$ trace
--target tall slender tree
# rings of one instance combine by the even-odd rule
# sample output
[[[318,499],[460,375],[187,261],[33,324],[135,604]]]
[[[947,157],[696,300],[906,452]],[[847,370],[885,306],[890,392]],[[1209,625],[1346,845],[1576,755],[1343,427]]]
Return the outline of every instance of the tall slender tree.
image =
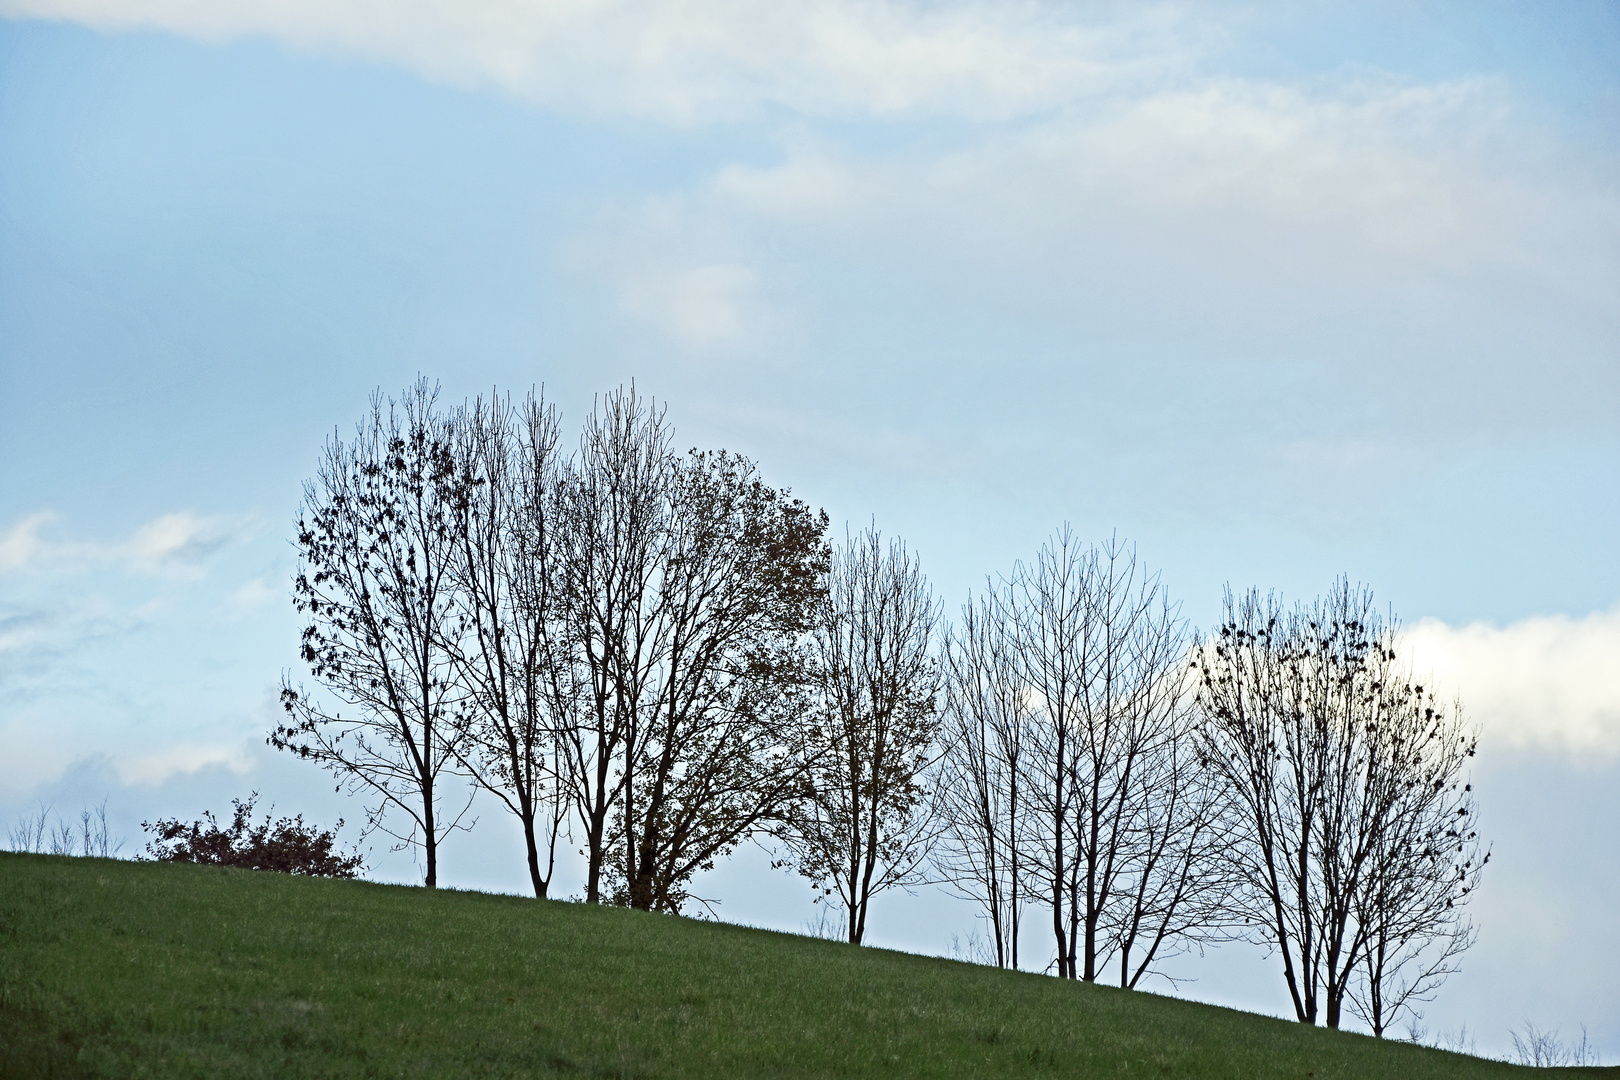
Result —
[[[1079,818],[1082,703],[1092,675],[1088,665],[1086,624],[1090,616],[1092,563],[1066,525],[1038,554],[1033,567],[1017,566],[1014,573],[1016,637],[1020,668],[1036,714],[1031,726],[1029,784],[1032,815],[1030,872],[1043,889],[1050,908],[1058,977],[1077,978],[1076,962],[1078,913],[1073,902],[1079,893],[1080,867],[1073,845]]]
[[[939,793],[942,835],[934,860],[945,883],[981,905],[988,923],[997,967],[1019,967],[1019,930],[1027,898],[1022,891],[1029,870],[1022,864],[1029,813],[1024,777],[1032,716],[1013,641],[1007,597],[992,588],[963,605],[960,624],[947,633],[944,656],[944,698]]]
[[[451,637],[455,670],[465,692],[457,719],[465,738],[457,744],[460,762],[471,777],[519,819],[523,832],[528,873],[536,896],[546,896],[554,871],[557,842],[571,811],[567,767],[558,733],[573,722],[580,696],[569,646],[566,609],[557,578],[553,518],[558,460],[556,411],[532,395],[518,406],[494,394],[466,405],[455,416],[455,450],[464,498],[458,501],[455,525],[456,557],[451,567],[456,596],[457,633]]]
[[[668,496],[675,464],[664,414],[637,395],[633,387],[601,398],[587,421],[577,454],[562,467],[555,516],[559,583],[565,597],[572,656],[584,690],[577,719],[562,733],[575,806],[585,842],[587,903],[600,903],[614,816],[633,787],[646,703],[657,684],[656,663],[665,645],[666,630],[656,613],[659,560],[668,526]],[[629,844],[619,847],[626,861],[631,857]]]
[[[1224,873],[1214,855],[1219,826],[1210,779],[1193,747],[1185,661],[1186,629],[1157,578],[1141,568],[1134,548],[1115,539],[1098,546],[1081,545],[1065,525],[1030,566],[1018,567],[1010,594],[1020,671],[1032,709],[1024,788],[1031,808],[1030,853],[1023,863],[1049,898],[1059,976],[1094,981],[1114,962],[1121,986],[1134,987],[1165,956],[1200,940],[1222,936]]]
[[[449,423],[437,408],[437,387],[420,378],[398,402],[373,395],[370,412],[351,440],[328,439],[316,477],[305,485],[305,507],[296,527],[300,564],[294,582],[294,605],[306,619],[301,652],[313,676],[331,697],[352,709],[346,716],[285,678],[280,696],[288,719],[273,729],[267,742],[331,769],[344,787],[369,794],[368,823],[425,853],[425,885],[436,886],[439,843],[456,826],[468,804],[449,812],[442,805],[446,775],[453,770],[462,733],[454,719],[458,696],[450,640],[456,632],[453,569],[461,508],[466,498]]]
[[[919,883],[938,831],[926,772],[932,761],[939,724],[936,699],[940,671],[932,650],[939,613],[917,558],[898,539],[885,544],[876,528],[868,528],[836,550],[827,579],[827,598],[814,636],[821,697],[807,738],[811,785],[780,832],[799,871],[818,885],[823,899],[835,897],[843,911],[847,941],[860,945],[865,935],[872,897],[890,889]]]

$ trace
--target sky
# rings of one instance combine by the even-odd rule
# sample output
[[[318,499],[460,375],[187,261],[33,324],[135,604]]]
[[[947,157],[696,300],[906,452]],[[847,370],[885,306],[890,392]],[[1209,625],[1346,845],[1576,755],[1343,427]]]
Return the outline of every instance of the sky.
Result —
[[[0,827],[44,805],[68,817],[103,801],[129,852],[142,846],[141,821],[219,811],[243,794],[325,823],[363,816],[326,775],[264,746],[283,671],[299,677],[290,527],[325,437],[353,429],[371,393],[435,378],[445,401],[540,386],[575,430],[598,394],[630,381],[665,404],[680,443],[747,453],[770,480],[856,527],[871,521],[916,549],[948,613],[1068,521],[1082,537],[1131,539],[1195,627],[1216,624],[1227,583],[1310,599],[1346,573],[1402,619],[1415,656],[1482,731],[1474,780],[1493,860],[1473,909],[1480,941],[1424,1016],[1431,1033],[1467,1027],[1482,1053],[1505,1053],[1522,1023],[1589,1033],[1610,1061],[1620,1053],[1620,518],[1620,5],[1610,2],[1007,3],[719,0],[412,0],[382,7],[357,0],[0,0]],[[1289,1008],[1275,958],[1237,944],[1181,961],[1158,990],[1281,1015]],[[813,919],[809,888],[747,850],[704,882],[720,917],[798,932]],[[931,887],[877,901],[870,938],[880,946],[947,954],[975,932],[972,907]],[[515,831],[491,804],[440,856],[450,886],[522,892],[526,881]],[[420,866],[373,840],[373,877],[420,881]]]

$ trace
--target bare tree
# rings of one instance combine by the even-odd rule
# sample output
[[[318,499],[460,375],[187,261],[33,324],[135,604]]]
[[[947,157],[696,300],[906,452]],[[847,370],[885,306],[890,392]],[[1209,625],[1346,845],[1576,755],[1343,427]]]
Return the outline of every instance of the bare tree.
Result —
[[[1476,737],[1464,729],[1459,702],[1446,706],[1395,664],[1398,650],[1386,647],[1373,662],[1379,683],[1380,714],[1369,727],[1365,786],[1378,810],[1377,830],[1355,905],[1355,918],[1362,937],[1360,966],[1348,986],[1348,1007],[1380,1037],[1404,1014],[1417,1022],[1416,1005],[1431,998],[1478,936],[1463,912],[1491,855],[1477,836],[1477,809],[1465,768],[1476,751]]]
[[[674,462],[663,414],[637,398],[633,388],[603,398],[588,420],[577,457],[562,467],[554,519],[559,581],[566,600],[572,658],[585,691],[575,721],[562,732],[574,802],[585,838],[587,863],[586,901],[599,903],[612,815],[633,779],[632,765],[640,744],[641,706],[656,684],[655,664],[663,645],[663,629],[649,601],[657,587],[658,558],[667,526],[667,498]]]
[[[123,841],[113,839],[106,813],[107,802],[106,798],[95,808],[86,807],[82,809],[79,818],[79,834],[81,854],[88,857],[116,858],[123,845]]]
[[[1027,899],[1021,892],[1028,870],[1020,864],[1029,803],[1022,782],[1031,715],[1014,645],[1006,597],[991,589],[962,606],[962,623],[946,634],[939,790],[942,835],[934,860],[945,882],[982,906],[991,932],[990,948],[996,966],[1018,968],[1019,928]]]
[[[835,896],[844,913],[847,941],[860,945],[864,937],[871,898],[888,889],[918,884],[937,833],[926,775],[939,726],[936,703],[940,672],[931,648],[939,613],[918,561],[898,539],[885,546],[876,528],[868,528],[835,552],[827,580],[827,599],[815,635],[821,694],[807,748],[812,762],[809,791],[794,809],[781,834],[800,873],[819,885],[822,900]]]
[[[458,722],[466,737],[458,746],[460,762],[478,785],[496,797],[522,824],[529,875],[536,897],[545,897],[554,872],[557,841],[571,808],[564,758],[556,732],[572,722],[578,697],[566,625],[566,606],[557,581],[553,528],[558,428],[555,410],[532,395],[519,407],[498,396],[466,406],[456,417],[456,459],[463,491],[455,524],[457,556],[452,568],[457,597],[458,633],[453,636],[455,667],[466,693]]]
[[[461,733],[454,722],[457,692],[449,641],[455,626],[454,566],[460,503],[465,499],[449,424],[436,410],[437,388],[422,379],[397,403],[377,395],[352,441],[330,438],[315,478],[305,485],[305,507],[296,529],[301,564],[294,581],[294,605],[306,619],[301,652],[315,679],[353,712],[345,716],[284,679],[281,698],[289,720],[273,729],[267,742],[331,769],[350,790],[368,792],[376,802],[367,807],[369,824],[425,851],[425,885],[436,886],[438,845],[466,811],[444,812],[442,778],[453,769]],[[395,812],[406,815],[405,828],[389,824]]]
[[[46,838],[51,835],[50,820],[52,806],[41,801],[37,812],[25,812],[8,832],[9,850],[24,853],[52,853]]]
[[[1050,900],[1059,976],[1094,981],[1109,961],[1117,961],[1121,986],[1134,986],[1165,955],[1219,932],[1223,879],[1218,863],[1209,857],[1219,838],[1213,792],[1192,744],[1184,664],[1186,630],[1157,579],[1140,568],[1134,549],[1114,538],[1099,547],[1083,547],[1065,526],[1029,565],[1015,571],[1012,594],[1019,666],[1033,706],[1026,787],[1033,811],[1028,867]]]
[[[569,754],[590,863],[586,898],[601,899],[605,875],[615,901],[646,909],[680,910],[691,878],[772,820],[801,789],[806,760],[794,738],[805,667],[803,652],[826,563],[825,516],[761,481],[752,462],[723,452],[672,455],[662,413],[638,399],[633,388],[607,396],[588,425],[580,455],[565,479],[558,525],[577,663],[589,688],[581,718],[569,734]]]
[[[1074,978],[1078,914],[1072,900],[1078,895],[1081,870],[1074,845],[1079,820],[1080,726],[1083,722],[1083,699],[1089,687],[1086,627],[1090,617],[1092,562],[1065,525],[1052,543],[1043,546],[1032,568],[1015,567],[1013,591],[1019,665],[1035,714],[1030,730],[1028,789],[1032,805],[1030,873],[1043,887],[1050,907],[1058,977]]]
[[[1345,1004],[1360,1009],[1379,1033],[1402,1007],[1429,994],[1470,938],[1450,913],[1474,886],[1482,861],[1473,856],[1472,800],[1456,789],[1462,762],[1473,753],[1472,739],[1397,668],[1394,631],[1377,616],[1370,592],[1341,579],[1327,597],[1285,611],[1275,597],[1227,594],[1225,623],[1197,652],[1203,754],[1224,780],[1231,816],[1230,856],[1243,884],[1233,898],[1234,908],[1279,955],[1298,1020],[1338,1027]],[[1365,980],[1358,1007],[1352,995],[1359,972]],[[1437,956],[1428,946],[1444,938]]]
[[[1205,766],[1197,750],[1195,716],[1186,663],[1187,633],[1173,606],[1160,594],[1157,580],[1149,578],[1140,585],[1147,602],[1136,608],[1136,622],[1124,628],[1128,636],[1126,682],[1129,689],[1121,706],[1127,716],[1121,756],[1129,760],[1122,827],[1106,855],[1118,877],[1104,922],[1103,951],[1117,959],[1120,986],[1134,988],[1158,961],[1206,942],[1229,938],[1227,902],[1233,883],[1224,855],[1226,841],[1218,780]]]
[[[1234,845],[1231,853],[1245,886],[1236,896],[1236,911],[1280,954],[1291,999],[1300,1022],[1316,1023],[1322,975],[1323,939],[1332,933],[1335,910],[1344,913],[1338,929],[1341,953],[1350,897],[1326,899],[1314,842],[1321,833],[1325,783],[1328,717],[1309,712],[1308,667],[1316,633],[1299,633],[1311,621],[1285,611],[1273,594],[1262,600],[1255,590],[1238,599],[1227,589],[1225,619],[1216,636],[1197,654],[1201,701],[1206,723],[1202,736],[1205,753],[1223,777],[1231,802]],[[1346,642],[1323,627],[1322,648],[1345,650]]]

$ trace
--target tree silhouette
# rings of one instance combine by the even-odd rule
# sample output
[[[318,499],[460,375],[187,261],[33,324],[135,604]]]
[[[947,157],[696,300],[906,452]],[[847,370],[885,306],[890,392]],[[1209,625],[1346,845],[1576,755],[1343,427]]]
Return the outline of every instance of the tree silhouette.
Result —
[[[1195,653],[1201,712],[1200,749],[1225,782],[1231,857],[1241,879],[1234,910],[1279,954],[1298,1020],[1338,1027],[1347,1004],[1381,1034],[1394,1015],[1434,990],[1472,938],[1460,913],[1482,870],[1471,791],[1461,772],[1474,752],[1474,737],[1461,726],[1459,709],[1445,710],[1400,666],[1395,629],[1380,620],[1369,591],[1341,579],[1325,598],[1287,610],[1272,596],[1227,594],[1224,624]]]
[[[577,686],[575,719],[562,735],[588,859],[586,900],[607,898],[639,908],[674,911],[683,907],[690,879],[774,819],[801,790],[806,763],[796,740],[805,676],[804,641],[823,586],[826,516],[761,481],[753,462],[725,452],[672,453],[664,414],[631,388],[606,395],[586,425],[579,452],[561,471],[553,517],[558,588],[567,611],[570,685]]]
[[[781,833],[800,872],[818,885],[822,899],[836,897],[844,912],[846,940],[857,945],[863,941],[871,899],[885,890],[919,883],[938,830],[925,771],[931,761],[939,724],[936,699],[940,671],[931,649],[939,613],[918,561],[898,539],[885,546],[876,528],[869,528],[836,551],[828,576],[827,597],[815,633],[820,698],[813,709],[806,751],[812,764],[806,796],[796,804]]]
[[[436,410],[437,388],[421,379],[397,402],[373,395],[370,413],[351,441],[329,438],[316,477],[305,485],[305,509],[296,526],[300,565],[294,584],[294,602],[306,622],[300,651],[315,680],[351,711],[347,717],[284,678],[281,698],[288,720],[271,731],[268,744],[322,764],[339,776],[339,785],[372,795],[367,823],[425,852],[425,885],[436,886],[438,845],[464,814],[443,812],[441,777],[453,768],[464,733],[453,721],[458,696],[450,640],[456,632],[453,570],[460,510],[467,497],[449,423]],[[406,828],[392,824],[394,813],[405,815]]]
[[[573,721],[577,696],[570,659],[565,606],[558,587],[553,517],[558,468],[556,412],[532,395],[518,407],[498,396],[468,404],[454,415],[454,449],[463,497],[457,499],[451,577],[454,584],[456,621],[449,645],[462,694],[456,720],[463,737],[451,744],[464,771],[520,820],[530,881],[537,898],[546,896],[555,868],[556,847],[572,805],[560,731]]]

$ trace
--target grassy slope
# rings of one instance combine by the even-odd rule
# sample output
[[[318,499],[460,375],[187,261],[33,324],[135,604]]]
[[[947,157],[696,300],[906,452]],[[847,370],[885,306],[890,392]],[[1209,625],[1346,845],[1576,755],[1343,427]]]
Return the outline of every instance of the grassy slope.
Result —
[[[724,925],[578,905],[200,867],[0,854],[0,1076],[819,1076],[1396,1077],[1495,1077],[1524,1072],[1515,1067],[1154,996]]]

